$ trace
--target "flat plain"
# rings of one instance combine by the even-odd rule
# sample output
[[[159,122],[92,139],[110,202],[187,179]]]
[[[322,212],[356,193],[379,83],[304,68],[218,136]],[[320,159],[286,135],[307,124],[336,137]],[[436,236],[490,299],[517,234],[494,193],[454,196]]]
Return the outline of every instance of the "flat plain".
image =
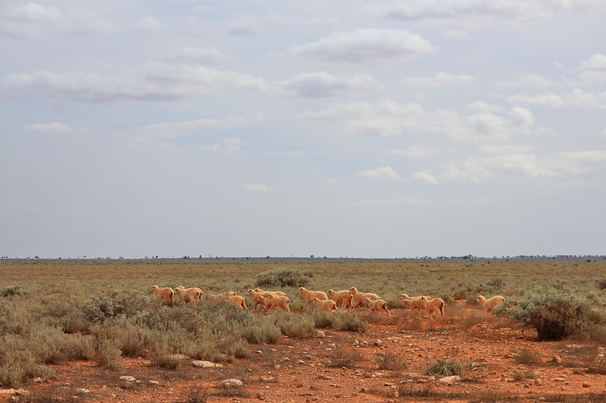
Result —
[[[487,316],[475,299],[480,292],[488,297],[499,293],[509,299],[519,299],[538,286],[564,288],[592,298],[598,304],[606,303],[606,259],[585,257],[581,258],[424,259],[220,258],[189,259],[4,259],[0,260],[0,331],[1,397],[33,402],[85,401],[156,402],[232,402],[236,401],[305,402],[345,399],[349,401],[546,402],[606,402],[606,337],[537,342],[537,332],[503,317]],[[256,286],[257,274],[283,268],[295,269],[305,277],[309,289],[328,291],[356,287],[361,291],[377,293],[390,304],[392,319],[358,310],[352,316],[368,325],[343,331],[329,323],[318,326],[320,314],[307,306],[294,287],[280,287],[290,297],[293,314],[238,313],[235,307],[220,307],[212,300],[186,305],[176,297],[174,308],[153,296],[150,285],[200,287],[206,296],[232,290],[242,295]],[[426,313],[411,313],[398,305],[401,294],[438,296],[446,301],[444,322],[432,325]],[[444,376],[425,373],[436,362],[461,364],[458,380],[441,381]],[[225,389],[218,384],[225,379],[240,379],[244,385]],[[273,327],[283,330],[274,336],[260,340],[255,337]],[[201,368],[192,365],[198,361],[214,362],[218,366]],[[356,324],[345,312],[337,314],[344,320]],[[318,327],[310,331],[302,325],[310,322]]]

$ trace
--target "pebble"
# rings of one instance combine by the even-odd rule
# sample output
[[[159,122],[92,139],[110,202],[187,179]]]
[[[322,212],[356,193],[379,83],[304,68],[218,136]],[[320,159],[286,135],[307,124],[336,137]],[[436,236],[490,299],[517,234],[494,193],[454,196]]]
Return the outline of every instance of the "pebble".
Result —
[[[225,380],[224,380],[219,383],[219,387],[228,389],[234,387],[239,387],[243,386],[243,384],[241,380],[237,379],[227,379]]]
[[[591,386],[592,385],[588,382],[583,382],[582,385],[583,388],[590,388]]]

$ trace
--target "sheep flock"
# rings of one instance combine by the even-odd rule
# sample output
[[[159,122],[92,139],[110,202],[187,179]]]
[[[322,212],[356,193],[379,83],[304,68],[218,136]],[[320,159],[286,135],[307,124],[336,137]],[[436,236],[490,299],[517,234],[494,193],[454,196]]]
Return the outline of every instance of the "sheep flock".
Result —
[[[386,301],[375,293],[359,292],[356,287],[352,287],[348,290],[335,291],[331,289],[327,292],[308,290],[301,286],[296,293],[304,298],[306,305],[311,305],[331,314],[340,306],[343,311],[351,312],[364,306],[368,308],[366,315],[379,313],[379,318],[385,310],[389,319],[392,319]],[[415,310],[419,310],[419,318],[422,317],[422,309],[429,313],[430,325],[443,322],[445,302],[440,298],[433,298],[426,295],[411,297],[406,294],[401,294],[400,299],[403,307],[409,309],[407,319]],[[246,296],[251,298],[253,303],[251,309],[256,312],[263,308],[268,314],[280,309],[290,313],[290,300],[284,291],[268,291],[256,288],[247,290]],[[175,288],[152,285],[152,292],[162,300],[169,302],[174,306],[174,295],[178,296],[182,302],[195,304],[203,298],[203,291],[197,287],[187,288],[180,286]],[[235,292],[230,291],[215,295],[211,295],[207,297],[217,302],[225,301],[235,305],[241,309],[248,309],[245,297],[239,295]],[[504,301],[504,297],[498,295],[487,299],[480,294],[476,300],[485,309],[487,316],[497,306]]]

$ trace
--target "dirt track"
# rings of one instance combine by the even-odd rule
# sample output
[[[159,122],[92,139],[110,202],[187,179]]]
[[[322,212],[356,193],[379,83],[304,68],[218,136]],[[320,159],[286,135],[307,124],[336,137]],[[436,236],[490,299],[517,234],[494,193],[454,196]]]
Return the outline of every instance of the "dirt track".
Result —
[[[78,362],[54,366],[56,377],[40,382],[30,382],[23,388],[31,394],[23,396],[22,400],[49,402],[53,400],[34,400],[51,396],[62,401],[95,402],[101,401],[130,403],[141,402],[230,402],[263,400],[269,402],[320,402],[341,399],[360,402],[418,401],[475,402],[535,402],[539,401],[582,402],[606,402],[606,375],[586,373],[585,368],[598,361],[604,362],[604,347],[575,345],[561,342],[536,342],[532,330],[513,329],[511,323],[485,316],[479,307],[447,308],[445,322],[430,330],[427,318],[417,319],[416,311],[409,319],[405,310],[393,310],[391,320],[370,318],[370,330],[361,334],[324,330],[325,336],[302,340],[283,337],[274,345],[250,345],[251,358],[223,364],[221,368],[195,368],[186,356],[176,370],[160,369],[144,358],[121,360],[122,369],[114,372],[97,367],[93,362]],[[444,383],[421,373],[438,358],[460,361],[466,370],[460,381]],[[225,390],[218,387],[219,382],[230,378],[241,379],[244,387]],[[337,359],[344,359],[345,367],[334,366]],[[401,368],[379,369],[381,363]],[[122,376],[131,376],[137,380],[123,380]],[[529,364],[522,364],[517,361],[536,361]],[[396,355],[395,363],[390,360]]]

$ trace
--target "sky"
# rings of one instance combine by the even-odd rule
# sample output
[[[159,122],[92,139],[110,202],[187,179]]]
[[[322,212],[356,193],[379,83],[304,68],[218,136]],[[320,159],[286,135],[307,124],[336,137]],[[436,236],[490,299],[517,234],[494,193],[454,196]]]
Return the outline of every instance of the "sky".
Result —
[[[181,256],[367,257],[567,255],[600,255],[606,251],[606,0],[419,0],[397,1],[317,0],[295,1],[168,0],[38,1],[0,0],[0,256],[13,257],[67,258]]]

